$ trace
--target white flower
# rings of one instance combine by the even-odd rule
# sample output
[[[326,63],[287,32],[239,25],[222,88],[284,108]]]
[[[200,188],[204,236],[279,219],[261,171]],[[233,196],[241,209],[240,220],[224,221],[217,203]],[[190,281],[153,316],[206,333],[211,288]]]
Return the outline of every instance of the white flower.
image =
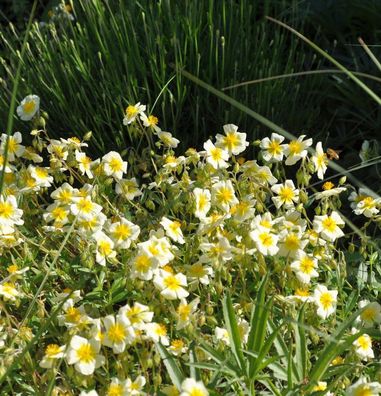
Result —
[[[225,180],[216,183],[212,185],[212,202],[217,206],[223,210],[227,212],[229,211],[231,207],[239,203],[238,199],[236,198],[234,189],[231,180]]]
[[[210,394],[209,393],[204,385],[202,381],[196,381],[195,379],[191,378],[186,378],[181,385],[181,391],[180,396],[207,396]]]
[[[177,316],[177,330],[180,330],[184,328],[189,324],[191,323],[192,318],[194,314],[197,309],[197,305],[199,304],[200,300],[199,298],[194,299],[193,301],[188,304],[186,300],[182,298],[178,307],[177,308],[176,312]]]
[[[88,392],[86,391],[80,391],[82,392],[78,395],[80,396],[98,396],[98,394],[96,390],[92,390]]]
[[[381,322],[381,306],[379,303],[375,302],[371,302],[371,303],[367,300],[363,300],[359,302],[359,309],[364,308],[360,315],[360,318],[363,322],[365,327],[371,327],[375,324],[380,324]]]
[[[93,162],[90,157],[89,157],[83,152],[76,150],[75,152],[75,156],[76,160],[78,163],[78,168],[83,176],[84,175],[86,174],[89,179],[93,179],[93,174],[91,170],[92,165],[98,161]]]
[[[223,128],[225,135],[217,134],[216,137],[216,146],[221,148],[226,151],[231,155],[237,155],[244,151],[249,144],[246,140],[246,133],[242,133],[238,132],[238,126],[232,124],[228,124],[223,126]]]
[[[312,145],[312,140],[311,138],[304,141],[302,140],[304,139],[306,135],[301,135],[297,140],[293,140],[286,146],[285,150],[285,154],[287,157],[286,162],[285,160],[285,165],[293,165],[298,161],[303,158],[305,158],[307,154],[307,150],[306,149]]]
[[[340,229],[339,225],[345,225],[345,222],[341,218],[337,212],[333,211],[331,215],[315,216],[313,224],[315,232],[322,234],[321,235],[324,239],[332,242],[345,235],[341,229]]]
[[[171,345],[168,348],[169,351],[175,356],[179,356],[183,354],[187,353],[188,349],[183,340],[179,339],[176,339],[171,341]]]
[[[70,205],[71,213],[72,211],[73,215],[81,217],[87,219],[91,218],[95,215],[99,214],[102,210],[102,206],[99,205],[93,202],[92,201],[90,196],[85,196],[87,197],[73,197],[72,201],[74,202]]]
[[[114,250],[114,243],[104,232],[100,231],[97,231],[93,236],[93,237],[97,244],[96,261],[99,265],[105,266],[106,264],[106,259],[111,259],[116,257],[116,253]]]
[[[131,242],[137,239],[140,233],[140,226],[136,225],[124,218],[121,218],[120,221],[112,223],[108,229],[108,232],[114,243],[116,248],[123,249],[127,249],[131,246]]]
[[[66,345],[60,346],[56,344],[51,344],[46,347],[46,348],[44,357],[42,359],[39,364],[41,368],[52,368],[54,364],[57,360],[62,358],[65,357],[65,353]]]
[[[206,215],[210,209],[211,205],[211,195],[209,190],[207,189],[195,188],[193,191],[196,203],[195,216],[201,219],[206,217]]]
[[[156,133],[157,133],[162,130],[157,126],[159,120],[158,119],[156,116],[152,115],[147,116],[145,113],[141,113],[140,116],[141,121],[142,121],[144,126],[148,128],[153,128]]]
[[[276,133],[272,133],[270,140],[268,137],[267,137],[262,140],[260,144],[260,148],[263,149],[262,154],[264,160],[268,162],[271,161],[282,161],[284,154],[286,146],[285,144],[280,144],[284,141],[284,137]]]
[[[158,287],[161,291],[161,295],[166,298],[171,300],[175,299],[179,299],[187,297],[190,294],[183,288],[187,286],[186,276],[180,272],[175,275],[171,273],[164,270],[158,270],[158,271],[154,279],[154,283],[156,287]]]
[[[328,160],[327,157],[326,153],[323,151],[321,142],[318,142],[316,146],[316,150],[315,155],[311,158],[315,168],[315,172],[317,172],[318,176],[318,178],[322,180],[327,169]]]
[[[137,183],[136,178],[131,178],[133,179],[123,179],[117,180],[115,188],[116,193],[120,195],[122,195],[129,200],[133,200],[136,197],[142,195],[142,192],[141,192]]]
[[[166,147],[175,148],[177,147],[180,142],[178,139],[174,138],[170,132],[159,131],[158,130],[157,135],[161,141]]]
[[[5,134],[1,134],[1,145],[0,147],[1,153],[5,153],[7,139],[8,141],[8,151],[7,158],[10,162],[14,161],[16,157],[20,157],[24,154],[25,150],[25,146],[21,145],[22,140],[22,136],[20,132],[16,132],[13,136],[9,135],[9,137]]]
[[[139,102],[134,105],[130,105],[126,108],[125,112],[125,116],[123,120],[123,125],[128,125],[136,120],[137,116],[143,114],[146,109],[146,105],[141,105],[140,102]]]
[[[334,184],[332,182],[328,181],[324,183],[322,187],[323,191],[315,194],[315,199],[319,200],[320,199],[327,198],[331,196],[339,195],[341,192],[346,191],[346,188],[344,187],[338,187],[334,188]]]
[[[16,198],[12,195],[10,195],[5,198],[2,194],[0,197],[0,226],[6,226],[21,225],[25,223],[22,219],[23,211],[24,210],[18,209]]]
[[[295,273],[297,277],[302,283],[309,284],[311,280],[311,278],[320,276],[316,270],[318,266],[317,264],[317,260],[301,250],[299,250],[296,255],[296,260],[291,263],[290,267]]]
[[[155,342],[159,342],[159,341],[164,345],[169,345],[169,339],[168,339],[166,327],[162,324],[151,322],[152,323],[147,323],[144,328],[146,333],[147,337]]]
[[[334,313],[336,309],[337,297],[338,292],[335,290],[328,290],[325,285],[318,284],[314,292],[314,301],[318,308],[316,313],[323,319],[325,319],[333,313]]]
[[[76,335],[71,339],[66,358],[68,364],[70,365],[74,364],[77,371],[84,375],[90,375],[99,367],[105,363],[105,357],[97,353],[100,351],[100,343],[93,339],[87,339]]]
[[[184,244],[185,242],[181,229],[181,223],[177,221],[172,221],[165,217],[163,217],[160,223],[164,229],[166,233],[174,242],[179,242],[177,243]]]
[[[133,396],[144,395],[143,391],[142,390],[146,383],[146,380],[144,376],[140,375],[136,377],[134,381],[133,381],[129,378],[127,378],[126,383],[126,388],[129,396]]]
[[[203,146],[206,151],[206,161],[215,169],[226,168],[230,165],[225,161],[228,161],[229,157],[229,153],[226,151],[220,148],[215,146],[210,139],[206,142],[205,142]]]
[[[308,243],[308,240],[302,239],[303,235],[297,227],[295,231],[291,231],[286,229],[282,231],[279,235],[279,252],[278,254],[284,257],[288,257],[293,258],[295,257],[298,251],[303,250]]]
[[[294,203],[297,203],[299,199],[299,190],[295,188],[295,186],[292,180],[286,180],[284,184],[276,184],[271,187],[272,191],[278,195],[276,197],[272,197],[272,201],[273,201],[277,209],[278,209],[282,206],[289,208],[294,206]]]
[[[121,318],[119,316],[115,319],[114,315],[109,315],[102,319],[106,330],[105,331],[102,343],[107,346],[113,349],[113,352],[116,354],[122,353],[125,349],[127,344],[129,344],[134,340],[135,336],[134,329],[130,326]]]
[[[68,205],[72,203],[74,197],[76,197],[78,193],[78,190],[73,188],[71,185],[65,182],[66,183],[63,184],[58,188],[49,195],[55,200],[57,200],[60,205]]]
[[[381,199],[379,198],[374,198],[370,196],[365,196],[358,202],[356,208],[355,206],[354,212],[357,216],[362,214],[367,217],[370,218],[379,213],[379,208],[381,203]]]
[[[0,296],[2,296],[5,300],[16,301],[19,296],[20,298],[21,294],[18,290],[17,291],[16,285],[10,282],[3,282],[5,283],[0,283]]]
[[[356,383],[352,385],[347,389],[346,396],[377,396],[380,394],[381,390],[381,384],[378,382],[367,382],[365,378],[361,377]]]
[[[34,167],[33,165],[29,165],[28,170],[29,171],[31,176],[35,181],[37,186],[40,187],[49,187],[52,185],[53,181],[53,177],[49,175],[49,168],[41,167]]]
[[[111,176],[115,178],[116,179],[122,179],[123,175],[123,174],[127,172],[127,162],[123,160],[119,153],[115,152],[116,151],[112,151],[102,157],[102,159],[103,169],[106,176]]]
[[[371,337],[367,334],[363,334],[357,338],[353,343],[353,344],[356,348],[355,352],[361,359],[362,360],[367,361],[374,358],[374,353],[372,347],[372,342]],[[354,328],[351,332],[355,333],[358,331]]]
[[[187,277],[193,280],[193,279],[200,282],[202,284],[207,285],[210,283],[209,278],[214,276],[214,272],[212,268],[210,267],[204,266],[199,262],[194,264],[187,267]]]
[[[131,273],[130,275],[132,279],[151,280],[153,276],[154,272],[157,268],[160,262],[153,255],[149,254],[142,249],[140,249],[137,255],[132,259],[131,264]]]
[[[154,258],[158,262],[160,266],[164,266],[174,259],[174,255],[171,251],[172,246],[169,241],[168,238],[164,237],[164,231],[160,230],[156,233],[151,233],[149,240],[138,244],[139,249],[143,252]]]
[[[250,232],[250,236],[252,240],[256,243],[256,246],[259,252],[266,256],[267,255],[273,256],[277,253],[279,249],[277,245],[279,238],[278,236],[268,231],[259,229],[255,229],[255,230]]]
[[[39,109],[40,103],[40,99],[38,96],[34,95],[28,95],[22,100],[20,104],[17,108],[17,114],[20,118],[20,119],[24,121],[28,121],[32,119],[38,111]]]
[[[259,166],[255,160],[245,162],[241,167],[241,170],[244,171],[247,176],[254,179],[257,183],[265,185],[271,184],[270,185],[276,184],[277,180],[273,175],[269,167],[267,166]]]
[[[127,385],[127,381],[122,381],[117,378],[113,377],[115,378],[112,378],[111,383],[109,386],[105,395],[110,396],[128,396],[131,394],[128,392]]]
[[[146,323],[150,323],[152,321],[154,313],[150,311],[148,306],[135,302],[131,308],[128,304],[119,309],[118,315],[121,320],[124,321],[130,325],[135,329],[139,330],[143,329]]]

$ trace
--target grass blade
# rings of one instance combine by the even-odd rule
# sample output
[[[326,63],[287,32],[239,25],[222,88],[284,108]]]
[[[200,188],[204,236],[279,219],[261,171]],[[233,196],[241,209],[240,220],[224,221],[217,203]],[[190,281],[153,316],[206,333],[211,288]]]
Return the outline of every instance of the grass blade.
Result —
[[[155,344],[157,349],[161,357],[170,377],[172,382],[179,390],[181,389],[181,385],[184,379],[184,376],[181,370],[177,364],[174,358],[160,342],[156,343]]]
[[[228,294],[224,296],[223,305],[223,313],[226,327],[229,334],[230,344],[231,349],[239,366],[242,371],[245,371],[246,366],[244,356],[241,347],[241,338],[239,332],[236,318],[230,295]]]

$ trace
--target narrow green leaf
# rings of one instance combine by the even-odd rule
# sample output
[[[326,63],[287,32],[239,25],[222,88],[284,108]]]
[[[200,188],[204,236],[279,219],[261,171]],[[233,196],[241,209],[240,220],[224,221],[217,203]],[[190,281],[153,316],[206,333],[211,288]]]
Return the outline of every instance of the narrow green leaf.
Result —
[[[231,349],[239,367],[244,373],[246,366],[244,356],[241,347],[241,338],[239,332],[236,318],[230,295],[226,294],[223,300],[223,313],[226,327],[229,335],[230,345]]]
[[[194,342],[192,342],[189,347],[189,355],[190,369],[191,377],[198,381],[201,379],[201,375],[196,365],[197,361],[196,362],[195,346]]]
[[[173,355],[171,355],[163,345],[159,342],[155,344],[157,349],[161,357],[170,377],[172,382],[179,390],[181,389],[181,385],[184,379],[184,376],[181,370],[177,364]]]
[[[306,378],[307,368],[307,349],[305,332],[304,323],[304,315],[305,305],[303,305],[300,310],[298,317],[298,322],[293,324],[295,335],[295,341],[296,357],[295,361],[296,367],[298,374],[298,380],[301,381]]]
[[[247,349],[254,352],[259,352],[260,339],[263,339],[266,332],[266,323],[261,323],[261,318],[265,309],[265,303],[266,287],[268,276],[266,275],[260,284],[253,309],[251,317],[250,326],[250,331],[248,336]]]

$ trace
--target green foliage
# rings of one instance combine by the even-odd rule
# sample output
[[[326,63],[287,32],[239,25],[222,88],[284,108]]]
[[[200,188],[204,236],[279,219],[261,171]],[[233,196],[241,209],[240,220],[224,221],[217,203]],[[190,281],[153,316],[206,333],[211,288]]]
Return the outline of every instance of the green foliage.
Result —
[[[126,104],[138,101],[153,103],[165,85],[176,73],[170,64],[185,68],[216,87],[223,87],[245,80],[298,71],[302,69],[319,67],[314,57],[300,50],[300,44],[297,39],[286,35],[263,19],[264,15],[276,15],[290,5],[287,1],[240,2],[203,0],[198,2],[156,1],[130,2],[127,8],[122,0],[106,2],[96,1],[74,3],[75,22],[50,24],[46,26],[34,25],[23,69],[23,79],[19,92],[19,99],[31,91],[42,97],[42,108],[48,112],[54,136],[82,135],[92,129],[98,149],[102,151],[117,147],[122,149],[136,140],[120,124]],[[155,111],[161,114],[160,126],[180,136],[185,146],[197,146],[209,136],[214,134],[221,122],[234,122],[249,132],[251,139],[262,128],[253,125],[246,115],[199,89],[178,74],[161,95]],[[323,87],[321,75],[298,81],[282,80],[253,87],[234,89],[230,94],[273,120],[294,130],[304,130],[312,127],[320,118],[315,93]],[[18,35],[8,31],[1,40],[8,52],[1,71],[6,77],[5,95],[1,95],[1,120],[5,116],[14,69],[18,61]]]

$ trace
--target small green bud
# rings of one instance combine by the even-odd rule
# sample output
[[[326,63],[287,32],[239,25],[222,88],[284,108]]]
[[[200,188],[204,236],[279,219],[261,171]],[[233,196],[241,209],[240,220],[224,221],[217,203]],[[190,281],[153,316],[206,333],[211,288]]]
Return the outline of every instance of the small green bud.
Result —
[[[86,133],[83,138],[84,141],[89,141],[92,137],[92,131],[90,131]]]
[[[339,181],[339,185],[342,185],[346,183],[347,178],[348,177],[345,176],[341,177]]]

